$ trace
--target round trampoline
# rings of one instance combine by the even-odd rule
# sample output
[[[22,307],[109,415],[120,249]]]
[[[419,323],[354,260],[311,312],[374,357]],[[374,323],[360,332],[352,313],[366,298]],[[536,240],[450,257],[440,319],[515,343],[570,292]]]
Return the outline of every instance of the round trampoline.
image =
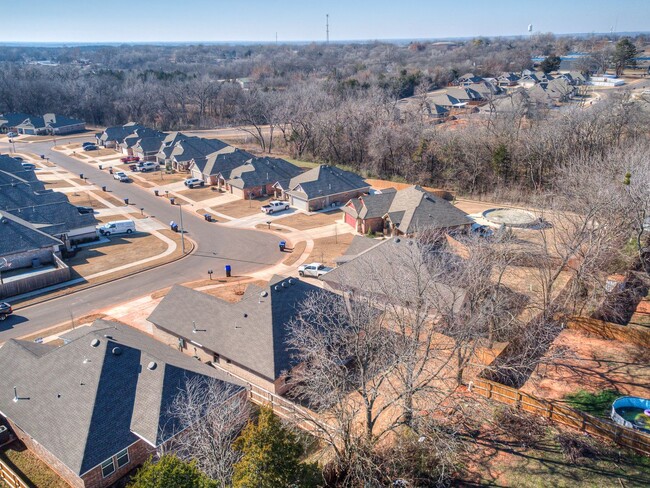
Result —
[[[611,419],[618,424],[631,428],[637,429],[646,432],[650,432],[650,399],[646,399],[637,397],[626,397],[619,398],[613,402],[612,406]]]
[[[541,219],[531,212],[526,210],[513,208],[496,208],[484,211],[482,216],[491,223],[499,226],[503,225],[511,227],[526,228],[535,226],[541,224]]]

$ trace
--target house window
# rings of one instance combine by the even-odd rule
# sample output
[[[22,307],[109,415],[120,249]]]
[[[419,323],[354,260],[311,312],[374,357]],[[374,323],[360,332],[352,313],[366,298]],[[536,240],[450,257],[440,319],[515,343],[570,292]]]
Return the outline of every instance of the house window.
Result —
[[[117,465],[118,469],[129,463],[129,457],[128,448],[121,451],[115,456],[116,458]]]
[[[114,462],[112,456],[111,458],[102,463],[101,466],[102,474],[103,478],[105,478],[111,475],[115,471],[115,467]]]

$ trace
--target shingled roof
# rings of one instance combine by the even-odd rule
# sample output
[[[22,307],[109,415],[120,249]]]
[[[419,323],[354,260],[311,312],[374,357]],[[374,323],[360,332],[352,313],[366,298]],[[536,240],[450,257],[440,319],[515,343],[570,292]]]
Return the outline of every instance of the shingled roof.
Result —
[[[373,218],[388,217],[393,224],[399,224],[399,231],[404,234],[412,234],[423,228],[432,229],[442,229],[472,224],[467,214],[445,200],[425,190],[419,186],[415,185],[398,191],[391,188],[375,194],[367,195],[350,200],[342,210],[356,218],[367,219]]]
[[[257,157],[249,160],[232,170],[229,175],[228,182],[231,186],[242,189],[258,187],[267,184],[272,184],[277,183],[282,186],[286,186],[292,178],[302,174],[302,170],[296,166],[282,159],[266,157]]]
[[[241,301],[230,303],[213,296],[181,286],[174,286],[148,318],[150,322],[176,336],[199,343],[206,348],[229,359],[267,379],[273,381],[293,366],[287,342],[288,338],[287,324],[299,313],[301,304],[309,294],[321,289],[296,278],[287,279],[276,275],[265,289],[250,285]]]
[[[288,189],[287,194],[301,198],[310,199],[352,191],[369,189],[370,185],[360,176],[354,173],[347,171],[328,165],[321,165],[290,179],[286,187]],[[279,185],[283,188],[286,186]]]
[[[220,150],[210,154],[203,158],[198,158],[193,161],[194,166],[205,176],[216,176],[220,174],[225,178],[229,178],[232,170],[240,166],[255,156],[247,152],[232,146],[228,146]]]
[[[169,416],[168,407],[190,378],[213,378],[226,386],[232,384],[232,380],[222,373],[173,349],[134,329],[115,322],[97,321],[93,326],[80,329],[68,344],[58,347],[11,339],[0,348],[0,411],[74,472],[81,475],[141,438],[153,446],[158,446],[176,432],[174,422]],[[18,400],[14,401],[14,385],[17,389]],[[242,389],[237,385],[232,392]]]
[[[63,245],[61,241],[42,231],[32,224],[7,212],[0,211],[0,252],[0,256],[31,251]]]

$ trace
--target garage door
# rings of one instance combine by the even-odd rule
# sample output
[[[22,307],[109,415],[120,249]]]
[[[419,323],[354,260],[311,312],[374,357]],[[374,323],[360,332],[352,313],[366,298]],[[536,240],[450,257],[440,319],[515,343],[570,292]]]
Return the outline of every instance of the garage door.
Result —
[[[305,211],[309,211],[308,206],[308,202],[304,200],[298,199],[294,197],[291,197],[291,200],[290,205],[295,208],[301,210]]]
[[[346,213],[345,216],[345,222],[349,225],[354,229],[356,230],[357,222],[356,218],[355,217],[351,215]]]

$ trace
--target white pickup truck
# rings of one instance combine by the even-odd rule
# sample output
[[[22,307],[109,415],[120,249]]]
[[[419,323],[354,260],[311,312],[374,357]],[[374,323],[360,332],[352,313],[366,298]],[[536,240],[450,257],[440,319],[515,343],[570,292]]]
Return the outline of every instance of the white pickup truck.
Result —
[[[320,263],[311,263],[309,264],[302,265],[298,268],[300,277],[315,277],[319,279],[324,275],[331,271],[333,268],[325,266]]]
[[[270,201],[269,204],[261,206],[261,211],[267,214],[272,214],[272,213],[289,209],[289,205],[287,202],[277,201]]]

